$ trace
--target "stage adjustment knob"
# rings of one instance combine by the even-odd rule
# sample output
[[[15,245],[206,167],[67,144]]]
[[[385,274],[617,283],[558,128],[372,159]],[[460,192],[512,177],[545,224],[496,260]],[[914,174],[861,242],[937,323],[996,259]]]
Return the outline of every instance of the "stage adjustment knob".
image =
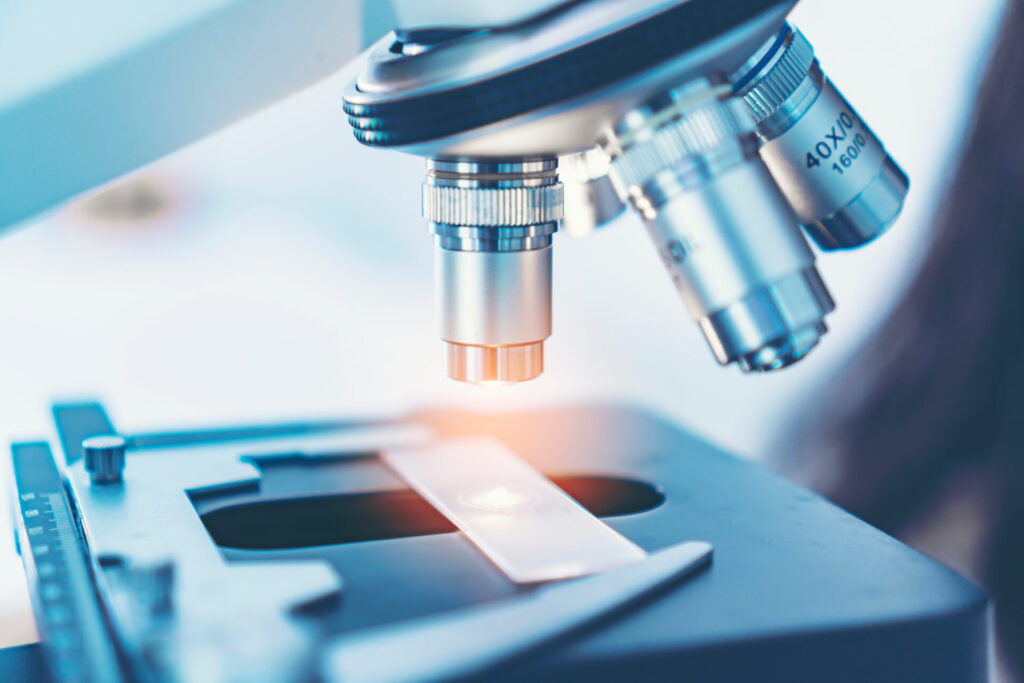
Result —
[[[121,481],[124,468],[127,443],[123,437],[115,435],[103,435],[86,438],[82,443],[86,470],[90,473],[91,481],[95,484],[107,484]]]

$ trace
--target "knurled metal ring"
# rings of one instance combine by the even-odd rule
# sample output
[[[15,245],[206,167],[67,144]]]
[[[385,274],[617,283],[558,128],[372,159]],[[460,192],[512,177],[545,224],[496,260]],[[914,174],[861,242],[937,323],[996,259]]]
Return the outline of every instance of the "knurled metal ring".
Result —
[[[653,134],[630,144],[612,160],[611,174],[617,186],[623,188],[644,186],[664,169],[672,167],[684,160],[706,154],[739,137],[753,132],[753,125],[740,100],[732,98],[727,100],[714,100],[665,123],[654,129]]]
[[[790,37],[777,49],[781,52],[760,76],[755,74],[748,89],[741,94],[750,113],[758,124],[774,114],[797,89],[802,81],[806,78],[814,60],[813,48],[807,39],[796,29],[790,29]]]
[[[532,187],[492,188],[470,188],[442,186],[425,183],[423,187],[422,214],[428,222],[467,226],[518,226],[558,222],[563,216],[563,189],[561,183]]]

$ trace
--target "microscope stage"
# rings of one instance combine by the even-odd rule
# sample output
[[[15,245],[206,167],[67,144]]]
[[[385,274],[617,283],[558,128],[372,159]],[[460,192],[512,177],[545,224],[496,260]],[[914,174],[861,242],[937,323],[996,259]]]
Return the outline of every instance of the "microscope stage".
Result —
[[[640,677],[705,680],[854,681],[984,681],[987,669],[987,599],[974,585],[827,502],[754,464],[732,457],[650,414],[614,407],[571,407],[519,414],[417,413],[397,421],[343,421],[132,435],[122,483],[91,485],[78,445],[88,435],[117,433],[99,404],[57,405],[54,413],[67,458],[72,507],[80,517],[88,563],[96,571],[95,586],[65,584],[73,593],[93,590],[117,626],[104,630],[106,641],[123,656],[175,678],[240,676],[267,680],[305,678],[314,671],[338,679],[331,654],[354,636],[460,615],[484,615],[561,585],[586,595],[587,579],[543,585],[514,583],[450,522],[387,467],[377,453],[399,443],[486,435],[498,439],[624,537],[650,554],[689,540],[707,541],[714,547],[714,561],[693,563],[687,577],[624,609],[609,611],[587,627],[484,670],[490,680]],[[15,444],[15,466],[23,516],[31,505],[27,448],[39,459],[43,444]],[[173,585],[162,608],[140,589],[172,564]],[[47,661],[59,661],[50,613],[37,607]],[[37,592],[39,559],[22,516],[22,552]],[[494,635],[462,630],[467,653]],[[174,654],[165,661],[151,655],[154,641]],[[616,570],[594,577],[613,584]]]

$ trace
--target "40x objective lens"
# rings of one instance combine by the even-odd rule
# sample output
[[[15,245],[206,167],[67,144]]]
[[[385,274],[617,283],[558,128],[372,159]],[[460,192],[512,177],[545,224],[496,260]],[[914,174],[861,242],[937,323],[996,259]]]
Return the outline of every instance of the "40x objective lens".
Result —
[[[900,211],[909,186],[907,177],[886,152],[881,143],[823,72],[806,37],[786,24],[777,36],[766,42],[733,78],[735,92],[742,97],[764,143],[759,153],[807,231],[824,250],[857,247],[877,237],[894,222]]]

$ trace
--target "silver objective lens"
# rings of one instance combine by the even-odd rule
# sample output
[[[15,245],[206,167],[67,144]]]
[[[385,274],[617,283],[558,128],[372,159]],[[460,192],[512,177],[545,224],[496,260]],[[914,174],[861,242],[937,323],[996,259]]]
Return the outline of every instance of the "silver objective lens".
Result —
[[[765,43],[732,78],[735,92],[742,97],[764,143],[759,153],[807,230],[824,250],[857,247],[877,237],[894,222],[900,211],[909,186],[908,178],[887,154],[882,145],[822,71],[810,44],[801,33],[786,24],[777,36]]]
[[[441,336],[445,343],[448,375],[454,379],[475,383],[512,383],[535,378],[543,370],[543,341],[551,334],[551,243],[563,211],[562,187],[556,176],[557,162],[552,159],[536,161],[461,161],[429,160],[423,191],[423,216],[429,221],[436,240],[436,292]]]
[[[724,365],[735,361],[746,372],[771,370],[787,366],[805,355],[827,330],[823,319],[835,306],[814,265],[814,256],[799,228],[796,216],[758,156],[753,124],[741,101],[731,96],[730,88],[700,79],[626,115],[604,146],[612,159],[610,177],[621,197],[639,212],[692,317],[697,321],[718,361]]]

